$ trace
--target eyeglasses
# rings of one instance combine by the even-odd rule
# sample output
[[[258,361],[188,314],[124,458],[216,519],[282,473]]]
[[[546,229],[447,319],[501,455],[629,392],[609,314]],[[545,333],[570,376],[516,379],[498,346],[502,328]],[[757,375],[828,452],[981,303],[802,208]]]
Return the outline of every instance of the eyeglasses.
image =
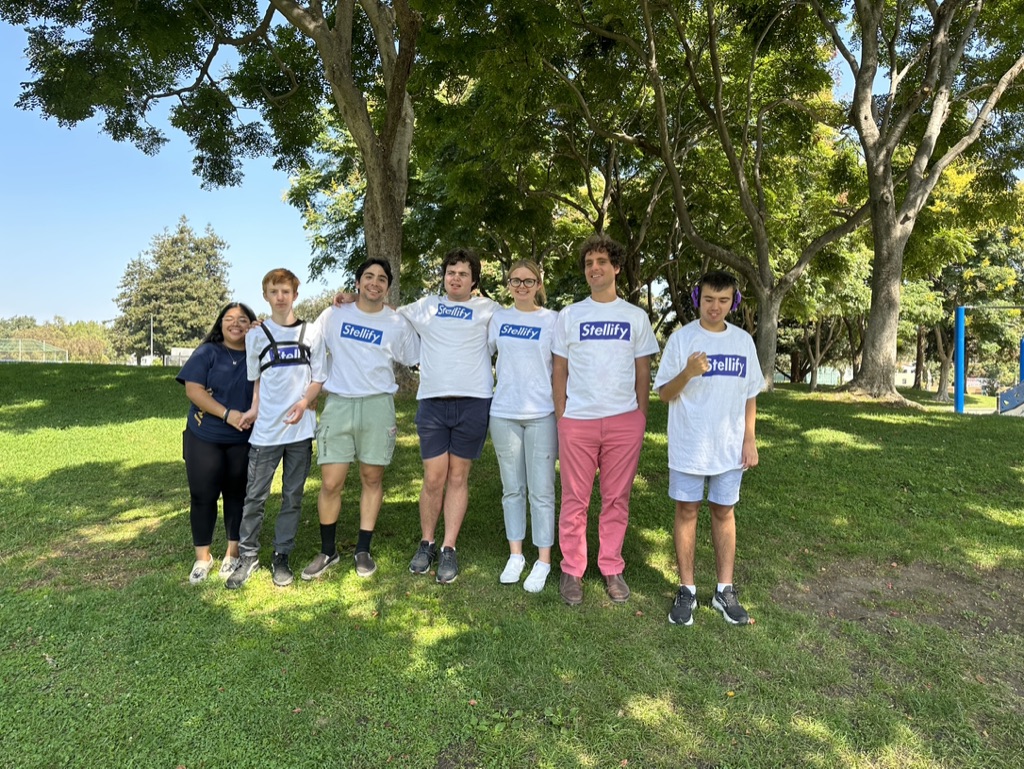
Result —
[[[521,285],[527,288],[532,288],[539,284],[539,280],[534,278],[520,279],[522,278],[513,277],[508,280],[509,285],[513,288],[519,288]]]

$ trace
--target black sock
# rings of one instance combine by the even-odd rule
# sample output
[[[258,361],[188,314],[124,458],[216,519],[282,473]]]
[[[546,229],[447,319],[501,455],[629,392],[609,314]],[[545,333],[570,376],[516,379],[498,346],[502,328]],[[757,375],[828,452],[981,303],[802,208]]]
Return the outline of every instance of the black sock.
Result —
[[[320,524],[320,530],[322,545],[321,549],[324,554],[328,556],[333,556],[336,552],[336,534],[337,522],[330,524]]]
[[[355,549],[355,552],[369,552],[371,540],[374,532],[371,530],[364,530],[360,529]]]

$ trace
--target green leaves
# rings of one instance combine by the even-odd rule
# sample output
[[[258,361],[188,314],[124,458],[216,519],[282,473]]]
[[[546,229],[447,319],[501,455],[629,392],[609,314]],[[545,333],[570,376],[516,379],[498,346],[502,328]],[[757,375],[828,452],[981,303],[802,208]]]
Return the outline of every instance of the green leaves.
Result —
[[[207,332],[227,298],[227,263],[222,254],[228,245],[208,227],[204,235],[198,237],[188,224],[183,216],[174,232],[165,231],[153,238],[150,249],[128,264],[115,301],[121,313],[114,321],[115,347],[119,353],[140,356],[149,352],[151,333],[154,354],[167,354],[172,346],[194,347]]]

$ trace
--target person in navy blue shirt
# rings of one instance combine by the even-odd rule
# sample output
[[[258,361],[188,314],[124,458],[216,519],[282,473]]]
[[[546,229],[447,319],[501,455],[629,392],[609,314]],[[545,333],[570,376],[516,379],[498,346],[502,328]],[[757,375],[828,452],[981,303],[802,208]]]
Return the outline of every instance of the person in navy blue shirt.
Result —
[[[232,302],[222,309],[209,332],[178,374],[177,381],[183,384],[191,405],[183,438],[183,452],[190,491],[190,521],[196,558],[189,576],[190,583],[196,584],[206,579],[214,563],[210,548],[216,526],[218,498],[223,497],[224,520],[227,537],[227,550],[220,569],[221,576],[228,577],[240,563],[239,552],[240,526],[247,482],[249,443],[254,415],[251,409],[255,384],[248,380],[245,362],[245,336],[256,316],[246,304]]]

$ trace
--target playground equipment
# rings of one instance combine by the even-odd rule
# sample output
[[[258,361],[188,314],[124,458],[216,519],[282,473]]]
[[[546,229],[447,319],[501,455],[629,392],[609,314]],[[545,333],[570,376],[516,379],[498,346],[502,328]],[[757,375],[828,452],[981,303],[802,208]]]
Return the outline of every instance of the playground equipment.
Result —
[[[964,414],[966,382],[965,359],[965,328],[966,310],[971,309],[999,310],[1024,309],[1022,306],[991,306],[979,307],[966,305],[955,308],[955,348],[954,397],[955,413]],[[1002,415],[1024,416],[1024,338],[1020,344],[1018,384],[1000,393],[997,398],[998,413]]]

